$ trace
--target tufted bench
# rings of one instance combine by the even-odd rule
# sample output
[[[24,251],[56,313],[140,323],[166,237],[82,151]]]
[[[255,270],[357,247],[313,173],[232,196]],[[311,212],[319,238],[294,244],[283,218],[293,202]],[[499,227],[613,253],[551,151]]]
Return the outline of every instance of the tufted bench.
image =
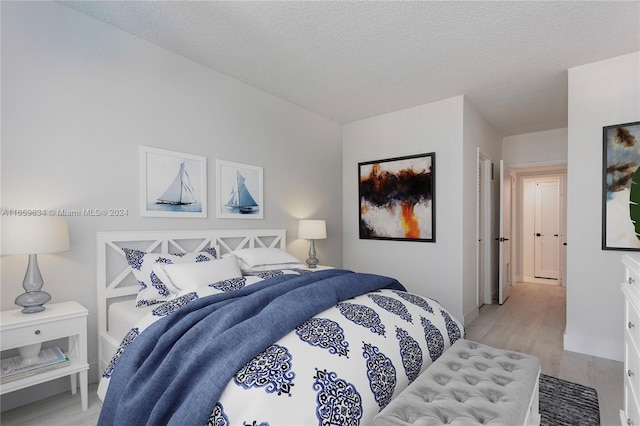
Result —
[[[464,425],[479,424],[502,425],[538,425],[540,421],[538,409],[538,385],[540,369],[540,361],[534,356],[494,348],[464,339],[460,339],[383,409],[373,420],[373,426],[419,425],[426,426],[447,424]]]

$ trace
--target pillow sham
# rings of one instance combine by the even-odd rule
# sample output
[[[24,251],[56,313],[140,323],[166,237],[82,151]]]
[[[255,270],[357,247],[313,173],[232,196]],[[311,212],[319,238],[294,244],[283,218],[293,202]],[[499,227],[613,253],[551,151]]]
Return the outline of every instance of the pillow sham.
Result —
[[[242,274],[236,256],[231,256],[221,259],[204,262],[169,264],[163,263],[156,263],[151,270],[166,284],[170,291],[177,293],[184,291],[197,291],[202,288],[208,286],[212,286],[222,281],[238,278],[242,278]]]
[[[139,284],[140,288],[136,298],[136,307],[147,306],[165,302],[171,298],[172,294],[170,290],[152,270],[154,264],[159,263],[171,264],[178,263],[189,263],[210,261],[216,258],[217,248],[211,247],[198,252],[190,253],[178,253],[174,254],[164,253],[148,253],[137,249],[121,248],[125,254],[126,260]]]
[[[238,250],[224,256],[234,255],[237,257],[240,268],[244,274],[249,274],[279,269],[289,269],[304,268],[305,264],[302,263],[296,258],[284,250],[277,248],[248,248]]]

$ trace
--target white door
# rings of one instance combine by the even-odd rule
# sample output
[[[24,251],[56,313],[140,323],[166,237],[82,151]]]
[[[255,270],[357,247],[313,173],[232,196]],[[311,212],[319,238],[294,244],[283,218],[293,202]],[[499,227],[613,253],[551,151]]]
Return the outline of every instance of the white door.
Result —
[[[477,239],[478,243],[477,248],[477,262],[478,304],[479,308],[484,302],[484,287],[485,253],[484,246],[486,237],[484,232],[485,228],[485,213],[484,215],[485,205],[484,199],[485,189],[484,181],[486,172],[483,159],[479,155],[478,160],[478,175],[477,224]]]
[[[477,204],[478,212],[477,218],[478,258],[477,280],[478,286],[478,306],[492,303],[491,284],[491,258],[490,254],[492,241],[491,238],[491,222],[490,218],[491,214],[490,207],[491,160],[478,150],[478,200]]]
[[[535,225],[534,272],[536,278],[541,278],[558,279],[560,276],[560,226],[559,221],[560,217],[559,194],[559,180],[544,181],[537,182],[535,189]]]
[[[512,180],[510,169],[504,165],[503,160],[500,160],[500,201],[499,236],[497,239],[499,242],[499,303],[503,304],[509,296],[511,283],[511,246],[510,242],[511,236],[511,202]]]

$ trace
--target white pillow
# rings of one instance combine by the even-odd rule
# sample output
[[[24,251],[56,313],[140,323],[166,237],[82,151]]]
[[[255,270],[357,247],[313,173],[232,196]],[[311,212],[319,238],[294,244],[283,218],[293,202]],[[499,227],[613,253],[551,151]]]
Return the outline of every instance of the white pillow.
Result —
[[[170,290],[166,285],[153,271],[153,266],[157,263],[182,263],[205,262],[215,259],[219,250],[215,247],[210,247],[199,252],[174,254],[152,252],[148,253],[137,249],[122,248],[127,262],[140,285],[140,289],[137,295],[136,302],[136,307],[147,306],[159,303],[163,303],[171,299],[173,295]]]
[[[156,274],[167,286],[172,292],[177,293],[184,291],[196,291],[200,288],[229,279],[242,277],[242,273],[238,265],[238,262],[235,256],[230,256],[223,259],[213,260],[207,262],[185,263],[166,264],[158,263],[154,265],[153,270]]]
[[[243,273],[252,273],[280,269],[290,269],[303,268],[306,266],[296,258],[282,249],[276,248],[248,248],[234,251],[231,255],[237,256],[239,265]],[[225,254],[223,257],[229,256]]]

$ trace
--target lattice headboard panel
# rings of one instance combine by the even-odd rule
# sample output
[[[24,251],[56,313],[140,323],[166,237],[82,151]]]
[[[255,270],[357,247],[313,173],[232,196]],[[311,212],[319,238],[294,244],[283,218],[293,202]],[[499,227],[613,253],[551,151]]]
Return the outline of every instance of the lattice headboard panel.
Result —
[[[122,248],[132,248],[148,252],[169,253],[180,253],[200,251],[205,248],[216,247],[220,255],[244,248],[275,247],[286,250],[286,229],[255,229],[253,230],[154,231],[133,231],[97,232],[97,266],[98,330],[100,335],[107,332],[107,318],[109,305],[114,301],[130,298],[135,299],[139,286],[133,275],[124,255]]]

